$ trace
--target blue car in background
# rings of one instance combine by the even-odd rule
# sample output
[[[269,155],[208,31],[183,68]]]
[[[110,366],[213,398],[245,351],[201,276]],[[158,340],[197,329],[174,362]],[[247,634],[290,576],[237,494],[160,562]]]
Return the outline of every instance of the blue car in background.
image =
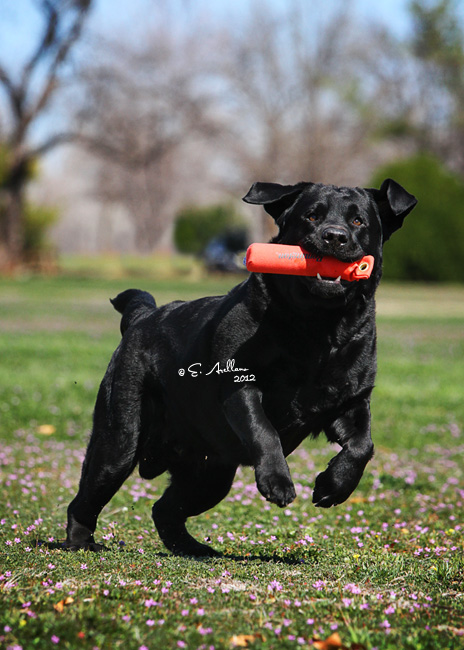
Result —
[[[214,237],[207,245],[203,252],[203,260],[208,270],[218,272],[240,273],[247,271],[243,261],[246,249],[248,245],[248,235],[246,230],[240,229],[226,231],[218,236]]]

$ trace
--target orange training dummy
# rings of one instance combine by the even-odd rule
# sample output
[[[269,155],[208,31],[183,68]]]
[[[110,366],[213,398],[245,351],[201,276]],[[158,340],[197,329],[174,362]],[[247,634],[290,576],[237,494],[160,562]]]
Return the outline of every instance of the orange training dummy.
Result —
[[[245,261],[247,270],[255,272],[293,275],[316,276],[340,279],[350,281],[356,281],[369,278],[374,265],[374,257],[366,256],[354,262],[343,262],[335,258],[327,256],[323,257],[314,255],[299,246],[277,244],[255,243],[250,245],[247,251]]]

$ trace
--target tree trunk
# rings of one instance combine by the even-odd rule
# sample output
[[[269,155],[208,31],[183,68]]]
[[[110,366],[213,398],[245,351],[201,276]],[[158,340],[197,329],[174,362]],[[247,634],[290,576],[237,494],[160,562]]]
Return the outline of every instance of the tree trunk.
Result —
[[[24,217],[24,186],[20,183],[16,182],[11,186],[4,186],[0,191],[0,269],[7,272],[11,271],[22,263],[23,259]]]

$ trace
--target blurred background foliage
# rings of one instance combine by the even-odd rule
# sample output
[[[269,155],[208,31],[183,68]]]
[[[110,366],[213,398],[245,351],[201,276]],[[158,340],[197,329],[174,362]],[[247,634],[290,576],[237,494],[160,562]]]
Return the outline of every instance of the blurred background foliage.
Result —
[[[62,255],[168,255],[177,251],[198,254],[212,238],[244,219],[252,240],[267,241],[273,233],[273,224],[263,211],[251,210],[238,200],[255,180],[293,183],[304,180],[342,185],[378,186],[386,175],[394,178],[419,198],[419,205],[385,249],[385,276],[391,279],[462,282],[464,145],[464,17],[459,0],[406,0],[408,27],[400,32],[394,29],[396,15],[383,22],[359,9],[357,0],[322,3],[312,0],[269,1],[244,0],[235,11],[211,0],[138,0],[115,29],[108,21],[95,19],[106,0],[22,0],[6,11],[0,24],[0,39],[5,45],[0,54],[0,270],[10,272],[25,266],[52,269]]]
[[[174,231],[174,243],[178,251],[182,253],[200,255],[211,240],[223,234],[245,226],[245,220],[237,211],[233,204],[218,204],[206,206],[192,206],[182,209],[176,216]]]
[[[47,205],[38,205],[27,201],[24,206],[24,224],[23,247],[23,256],[29,267],[45,268],[48,264],[50,269],[54,269],[56,252],[54,244],[51,239],[50,232],[51,227],[56,224],[59,218],[59,212],[58,208]]]
[[[56,249],[50,234],[51,227],[58,222],[60,215],[59,208],[48,204],[42,204],[26,199],[21,204],[22,228],[20,255],[21,259],[30,268],[44,269],[47,265],[49,269],[55,268]],[[0,142],[0,188],[4,187],[8,182],[8,174],[11,167],[12,150],[6,145]],[[38,161],[31,156],[28,160],[23,172],[26,185],[41,176]],[[7,203],[0,200],[0,225],[5,216]],[[4,198],[0,189],[0,199]]]
[[[415,280],[464,282],[464,268],[462,263],[464,259],[464,182],[462,177],[446,168],[439,159],[429,154],[418,154],[412,157],[385,165],[378,169],[371,181],[372,186],[378,186],[384,178],[392,177],[406,187],[413,194],[421,198],[419,203],[404,223],[401,237],[392,237],[384,247],[384,278],[397,280],[404,279]]]

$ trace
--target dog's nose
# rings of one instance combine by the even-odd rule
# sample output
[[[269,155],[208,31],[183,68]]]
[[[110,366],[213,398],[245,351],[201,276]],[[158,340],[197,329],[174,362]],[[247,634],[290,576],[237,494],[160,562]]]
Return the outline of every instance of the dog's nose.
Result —
[[[324,241],[328,244],[338,247],[345,246],[348,242],[348,233],[346,229],[342,227],[336,226],[330,226],[325,229],[322,233],[322,237]]]

